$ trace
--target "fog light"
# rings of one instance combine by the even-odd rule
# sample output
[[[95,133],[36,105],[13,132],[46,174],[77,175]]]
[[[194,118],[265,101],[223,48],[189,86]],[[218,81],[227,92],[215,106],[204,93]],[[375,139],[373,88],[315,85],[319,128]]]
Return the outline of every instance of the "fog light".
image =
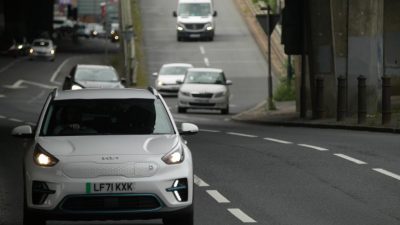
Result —
[[[49,194],[55,194],[55,192],[54,190],[50,190],[48,186],[45,182],[39,181],[33,181],[32,186],[32,203],[36,205],[40,205],[44,204],[44,203],[47,198]]]
[[[174,181],[172,187],[165,190],[169,191],[167,192],[172,192],[177,200],[177,201],[182,202],[184,202],[188,200],[188,183],[186,178],[181,178],[183,179],[178,179]]]

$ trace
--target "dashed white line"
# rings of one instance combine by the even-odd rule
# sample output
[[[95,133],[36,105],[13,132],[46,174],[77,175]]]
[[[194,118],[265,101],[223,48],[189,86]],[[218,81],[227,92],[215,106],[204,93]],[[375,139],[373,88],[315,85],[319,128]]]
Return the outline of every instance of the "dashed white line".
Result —
[[[209,187],[210,185],[205,182],[205,181],[198,177],[199,176],[194,175],[194,182],[197,186],[202,187]]]
[[[200,50],[201,54],[203,54],[204,56],[205,52],[204,46],[200,46]]]
[[[253,138],[257,138],[258,136],[247,134],[240,133],[230,132],[226,133],[228,134],[237,136],[246,137]]]
[[[209,59],[208,58],[204,58],[204,62],[207,67],[211,66],[210,65]]]
[[[396,174],[386,170],[379,168],[374,168],[373,170],[380,173],[395,179],[400,181],[400,175]]]
[[[71,58],[69,58],[65,60],[64,61],[57,69],[53,74],[51,77],[50,82],[54,84],[61,85],[62,83],[56,81],[56,79],[59,74],[59,73],[61,70],[65,65],[66,64],[68,63]]]
[[[8,118],[2,115],[0,115],[0,119],[5,119]]]
[[[257,221],[256,221],[246,214],[241,210],[237,208],[229,208],[228,211],[241,221],[244,223],[257,223]]]
[[[334,154],[334,155],[347,160],[357,164],[359,165],[363,165],[367,164],[366,162],[362,161],[346,155],[344,154]]]
[[[21,123],[24,121],[14,118],[10,118],[7,120],[15,122]]]
[[[219,203],[229,203],[231,202],[216,190],[207,190],[206,192]]]
[[[324,148],[316,146],[305,144],[298,144],[298,146],[309,148],[320,151],[329,151],[329,149]]]
[[[203,132],[217,133],[221,132],[222,131],[215,130],[201,129],[199,130]]]
[[[269,141],[278,143],[283,144],[294,144],[291,142],[287,141],[278,139],[270,138],[264,138],[264,139]]]

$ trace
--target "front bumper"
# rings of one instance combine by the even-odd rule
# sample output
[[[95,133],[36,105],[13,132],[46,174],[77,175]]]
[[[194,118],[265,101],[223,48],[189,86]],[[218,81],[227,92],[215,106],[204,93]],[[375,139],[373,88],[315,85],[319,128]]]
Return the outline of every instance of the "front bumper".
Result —
[[[168,84],[158,85],[157,83],[156,87],[157,91],[161,92],[170,93],[175,93],[175,94],[179,91],[180,85],[174,84]]]
[[[229,104],[229,101],[227,96],[218,97],[206,98],[199,98],[186,96],[179,93],[178,96],[178,107],[182,108],[193,109],[216,109],[218,110],[227,108]]]
[[[181,31],[179,30],[177,30],[177,36],[180,38],[207,38],[214,37],[214,30],[202,30],[198,31],[186,30],[185,29]]]
[[[55,54],[52,54],[48,52],[32,52],[34,53],[30,53],[30,57],[39,58],[54,58],[55,56]]]

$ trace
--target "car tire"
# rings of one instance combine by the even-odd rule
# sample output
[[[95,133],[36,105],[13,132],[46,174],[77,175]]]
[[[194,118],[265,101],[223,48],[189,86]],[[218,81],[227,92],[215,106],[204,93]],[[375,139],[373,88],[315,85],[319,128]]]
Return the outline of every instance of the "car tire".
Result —
[[[193,225],[194,223],[194,213],[193,206],[194,205],[190,206],[186,212],[179,215],[177,215],[174,217],[169,217],[163,218],[163,224],[166,225]]]
[[[182,107],[178,107],[178,113],[186,113],[187,111],[187,109]]]
[[[227,115],[228,113],[229,115],[229,107],[228,105],[225,109],[221,109],[221,114]]]
[[[178,36],[177,37],[177,41],[179,42],[183,41],[183,38]]]
[[[27,208],[26,199],[26,195],[24,190],[24,194],[23,219],[23,225],[46,225],[46,220],[38,215],[35,214],[28,210],[30,209]]]

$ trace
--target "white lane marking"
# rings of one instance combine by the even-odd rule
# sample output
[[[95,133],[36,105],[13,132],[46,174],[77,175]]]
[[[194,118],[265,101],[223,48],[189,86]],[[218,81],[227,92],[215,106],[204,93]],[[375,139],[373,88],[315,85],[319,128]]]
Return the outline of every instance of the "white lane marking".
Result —
[[[9,85],[3,85],[3,87],[11,89],[17,89],[26,88],[26,86],[21,86],[24,81],[25,80],[19,80],[14,83],[15,84]]]
[[[0,69],[0,73],[3,73],[4,72],[14,65],[22,60],[23,58],[19,59],[13,61],[7,65]]]
[[[24,121],[14,118],[9,118],[8,120],[15,122],[21,123]]]
[[[0,115],[0,119],[5,119],[8,118],[2,115]]]
[[[204,58],[204,62],[207,67],[211,66],[210,65],[210,62],[208,58]]]
[[[219,203],[229,203],[231,202],[216,190],[207,190],[206,192]]]
[[[222,131],[214,130],[204,129],[200,129],[200,131],[204,132],[217,133],[221,132]]]
[[[241,221],[244,223],[257,223],[257,221],[256,221],[250,217],[241,210],[237,208],[229,208],[228,211]]]
[[[205,181],[198,177],[199,176],[194,175],[194,182],[197,186],[202,187],[209,187],[210,185],[205,182]]]
[[[366,162],[362,161],[346,155],[344,154],[333,154],[336,156],[347,160],[357,164],[359,165],[363,165],[367,164]]]
[[[22,86],[23,83],[28,84],[34,86],[35,86],[46,89],[53,89],[58,87],[56,86],[52,86],[36,82],[23,80],[19,80],[14,83],[15,84],[9,85],[4,85],[5,88],[13,89],[17,89],[26,88],[26,86]]]
[[[320,151],[329,151],[328,149],[316,146],[305,144],[298,144],[298,146],[309,148]]]
[[[52,75],[50,79],[50,82],[57,85],[61,85],[62,83],[56,81],[56,79],[60,72],[63,67],[68,63],[71,58],[69,58],[65,60],[64,61],[57,69]]]
[[[28,104],[31,104],[37,101],[42,98],[42,97],[46,95],[46,93],[43,89],[39,94],[28,101]]]
[[[0,98],[5,98],[7,96],[0,94]]]
[[[273,142],[284,144],[294,144],[291,142],[287,141],[278,139],[270,138],[263,138],[266,140]]]
[[[205,50],[204,46],[200,46],[200,50],[201,54],[205,55],[203,54],[205,54]]]
[[[224,121],[231,121],[231,119],[229,118],[224,118]]]
[[[386,170],[379,168],[374,168],[373,170],[380,173],[385,175],[391,177],[400,181],[400,175],[396,174]]]
[[[26,122],[26,124],[32,126],[36,126],[36,123],[30,122]]]
[[[228,134],[237,136],[246,137],[253,138],[257,138],[258,136],[247,134],[240,133],[230,132],[226,133]]]

